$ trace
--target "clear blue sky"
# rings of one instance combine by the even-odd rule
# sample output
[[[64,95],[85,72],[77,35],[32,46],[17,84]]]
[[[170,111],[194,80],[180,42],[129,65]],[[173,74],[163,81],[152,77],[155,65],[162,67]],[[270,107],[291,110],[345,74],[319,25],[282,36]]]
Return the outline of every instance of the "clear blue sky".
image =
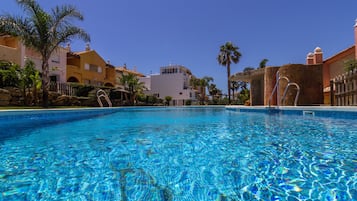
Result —
[[[357,0],[338,1],[334,0],[299,0],[295,1],[283,0],[147,0],[58,0],[54,1],[44,0],[39,0],[40,4],[47,9],[59,4],[74,4],[83,14],[86,19],[78,24],[91,35],[91,47],[97,51],[105,60],[110,60],[113,65],[122,66],[125,62],[130,69],[136,66],[138,71],[146,75],[150,73],[158,73],[160,67],[171,64],[180,64],[186,66],[198,77],[211,76],[219,88],[226,92],[226,69],[218,64],[216,59],[220,46],[227,41],[231,41],[238,46],[242,56],[239,63],[231,67],[232,74],[241,71],[247,66],[257,67],[260,61],[265,58],[269,59],[268,66],[275,66],[290,63],[304,63],[307,53],[313,51],[316,46],[322,47],[325,59],[354,44],[353,26],[357,17]],[[16,0],[2,0],[0,9],[0,13],[21,14],[21,10],[16,4]],[[73,41],[72,46],[72,51],[80,51],[84,49],[85,43],[81,41]]]

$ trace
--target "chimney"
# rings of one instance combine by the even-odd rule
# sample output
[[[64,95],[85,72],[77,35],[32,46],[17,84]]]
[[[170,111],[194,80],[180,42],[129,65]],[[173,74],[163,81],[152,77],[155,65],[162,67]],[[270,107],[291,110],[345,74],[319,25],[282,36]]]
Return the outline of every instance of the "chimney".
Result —
[[[71,47],[70,43],[67,43],[67,44],[66,48],[68,52],[71,52]]]
[[[311,53],[308,53],[306,60],[306,64],[309,65],[313,65],[314,63],[314,54],[310,52]]]
[[[90,49],[90,45],[91,44],[87,43],[86,44],[85,50],[88,51],[92,50]]]
[[[316,47],[314,51],[314,62],[312,63],[317,64],[322,64],[323,62],[323,55],[322,51],[320,47]]]
[[[354,29],[355,43],[355,59],[357,59],[357,18],[355,21]]]

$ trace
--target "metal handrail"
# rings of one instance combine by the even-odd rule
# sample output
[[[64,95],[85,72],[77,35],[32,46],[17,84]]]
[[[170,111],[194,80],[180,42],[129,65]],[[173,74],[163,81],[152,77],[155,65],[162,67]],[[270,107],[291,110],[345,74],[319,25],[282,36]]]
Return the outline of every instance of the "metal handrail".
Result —
[[[287,99],[285,99],[289,86],[295,86],[297,89],[297,91],[294,102],[294,106],[297,106],[297,103],[300,92],[300,88],[298,84],[293,82],[292,82],[288,83],[288,84],[285,89],[284,92],[283,96],[281,100],[282,104],[285,105],[285,100]]]
[[[279,75],[279,71],[277,71],[276,74],[276,83],[270,96],[268,101],[268,105],[269,107],[271,106],[270,103],[275,92],[277,92],[277,106],[281,105],[280,104],[280,102],[278,101],[280,94],[279,95],[279,90],[277,90],[277,89],[279,85],[279,83],[281,79],[285,79],[289,84],[290,82],[290,80],[285,76],[280,77]]]
[[[101,97],[105,97],[104,98],[107,102],[109,107],[112,107],[112,103],[109,98],[105,91],[101,89],[99,89],[96,94],[97,96],[97,100],[101,108],[102,106],[103,108],[103,104],[101,100]]]

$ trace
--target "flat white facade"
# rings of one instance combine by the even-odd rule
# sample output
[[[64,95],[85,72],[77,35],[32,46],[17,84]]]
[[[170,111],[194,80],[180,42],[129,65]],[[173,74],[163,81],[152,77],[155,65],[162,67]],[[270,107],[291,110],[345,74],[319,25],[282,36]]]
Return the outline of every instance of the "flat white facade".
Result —
[[[190,84],[190,79],[192,75],[189,69],[181,65],[170,65],[172,66],[160,67],[160,74],[155,75],[151,75],[143,78],[139,78],[142,83],[143,81],[148,90],[146,93],[147,94],[156,96],[161,99],[165,99],[166,96],[171,96],[172,98],[170,105],[177,105],[175,106],[185,105],[187,100],[193,101],[197,101],[196,100],[195,90],[191,89]]]

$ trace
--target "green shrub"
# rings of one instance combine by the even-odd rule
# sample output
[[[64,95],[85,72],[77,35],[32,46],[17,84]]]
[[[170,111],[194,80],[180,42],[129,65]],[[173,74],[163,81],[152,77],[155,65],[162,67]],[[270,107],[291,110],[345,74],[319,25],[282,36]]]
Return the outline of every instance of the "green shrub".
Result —
[[[88,97],[88,93],[94,89],[96,87],[88,85],[84,85],[76,83],[71,83],[72,87],[76,89],[76,96],[81,97]]]

